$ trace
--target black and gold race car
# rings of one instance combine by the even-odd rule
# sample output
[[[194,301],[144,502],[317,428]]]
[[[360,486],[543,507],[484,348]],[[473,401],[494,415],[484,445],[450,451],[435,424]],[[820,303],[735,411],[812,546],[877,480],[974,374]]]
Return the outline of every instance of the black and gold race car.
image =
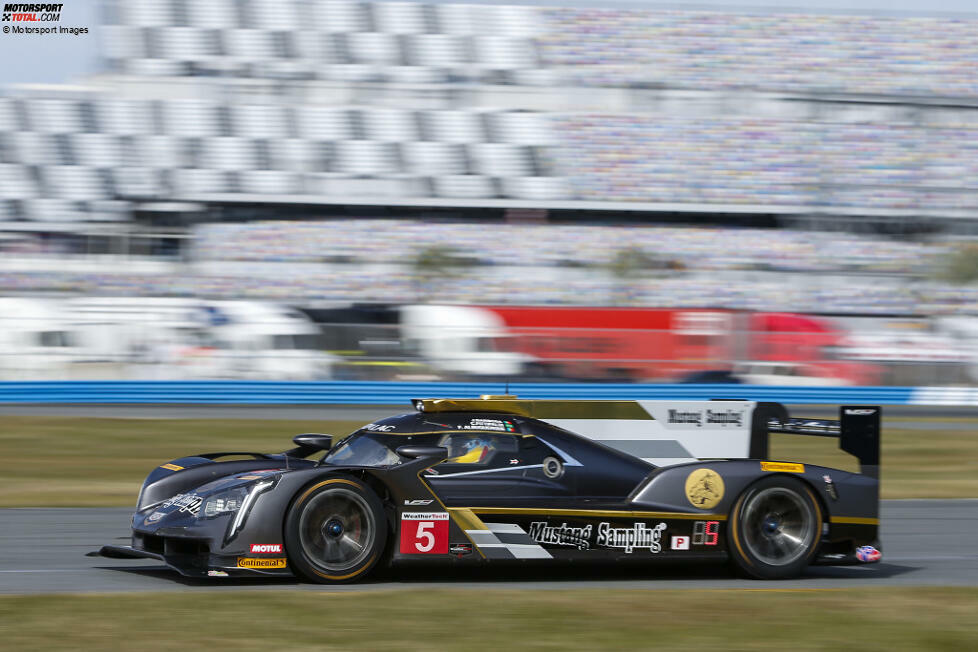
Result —
[[[614,401],[539,401],[487,396],[480,399],[419,399],[415,411],[371,422],[333,445],[330,435],[306,434],[294,437],[296,447],[281,454],[217,453],[178,458],[155,469],[144,482],[132,522],[132,546],[103,546],[104,557],[153,557],[190,576],[291,575],[321,583],[359,581],[377,567],[419,561],[447,564],[514,563],[577,561],[729,560],[745,576],[764,579],[795,577],[812,563],[848,564],[878,561],[880,412],[878,407],[842,406],[839,421],[791,419],[781,404],[744,401],[658,402]],[[767,459],[769,432],[838,437],[841,448],[859,458],[861,473]]]

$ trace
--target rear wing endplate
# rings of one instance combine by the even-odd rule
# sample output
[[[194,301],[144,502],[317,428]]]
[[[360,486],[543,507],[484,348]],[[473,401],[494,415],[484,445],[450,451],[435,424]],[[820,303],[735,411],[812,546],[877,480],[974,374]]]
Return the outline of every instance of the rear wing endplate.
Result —
[[[782,433],[796,435],[839,438],[839,448],[859,459],[861,473],[876,478],[880,476],[880,433],[881,415],[879,406],[839,406],[839,420],[789,418],[786,408],[776,403],[758,403],[752,430],[752,457],[767,458],[768,443],[766,433]],[[763,447],[763,454],[758,456],[753,453],[759,451]],[[765,434],[761,436],[761,428]]]

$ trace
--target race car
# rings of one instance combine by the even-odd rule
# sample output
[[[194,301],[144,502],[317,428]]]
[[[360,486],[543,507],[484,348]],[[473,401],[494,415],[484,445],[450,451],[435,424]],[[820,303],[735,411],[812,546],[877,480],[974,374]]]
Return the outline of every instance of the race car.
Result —
[[[584,561],[727,560],[744,576],[761,579],[793,578],[813,563],[846,564],[878,562],[880,408],[842,405],[839,421],[792,419],[781,404],[746,401],[566,401],[520,400],[513,396],[484,396],[478,399],[415,399],[414,411],[371,422],[334,444],[329,434],[304,434],[294,437],[295,447],[283,453],[210,453],[175,459],[154,469],[144,481],[133,518],[131,546],[103,546],[102,556],[155,558],[187,576],[214,577],[245,575],[293,576],[323,584],[365,579],[375,569],[414,562],[455,565]],[[861,473],[768,459],[769,432],[838,437],[841,449],[859,458]]]

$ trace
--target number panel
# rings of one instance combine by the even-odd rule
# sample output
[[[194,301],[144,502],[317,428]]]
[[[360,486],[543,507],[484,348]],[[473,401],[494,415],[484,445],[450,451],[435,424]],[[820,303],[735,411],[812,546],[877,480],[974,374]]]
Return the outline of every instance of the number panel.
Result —
[[[409,513],[402,513],[400,532],[400,543],[399,550],[401,554],[449,554],[449,516],[447,512],[421,512]]]

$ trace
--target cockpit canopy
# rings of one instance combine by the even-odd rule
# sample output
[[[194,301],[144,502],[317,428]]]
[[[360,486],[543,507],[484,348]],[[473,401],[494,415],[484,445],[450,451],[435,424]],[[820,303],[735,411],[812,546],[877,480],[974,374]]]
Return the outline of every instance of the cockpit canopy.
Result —
[[[367,424],[338,443],[324,458],[325,464],[367,466],[392,466],[408,461],[396,453],[397,447],[408,444],[422,444],[444,447],[449,451],[446,463],[486,466],[498,455],[515,453],[518,447],[517,439],[521,434],[521,426],[517,419],[505,415],[464,413],[431,415],[407,413]]]

